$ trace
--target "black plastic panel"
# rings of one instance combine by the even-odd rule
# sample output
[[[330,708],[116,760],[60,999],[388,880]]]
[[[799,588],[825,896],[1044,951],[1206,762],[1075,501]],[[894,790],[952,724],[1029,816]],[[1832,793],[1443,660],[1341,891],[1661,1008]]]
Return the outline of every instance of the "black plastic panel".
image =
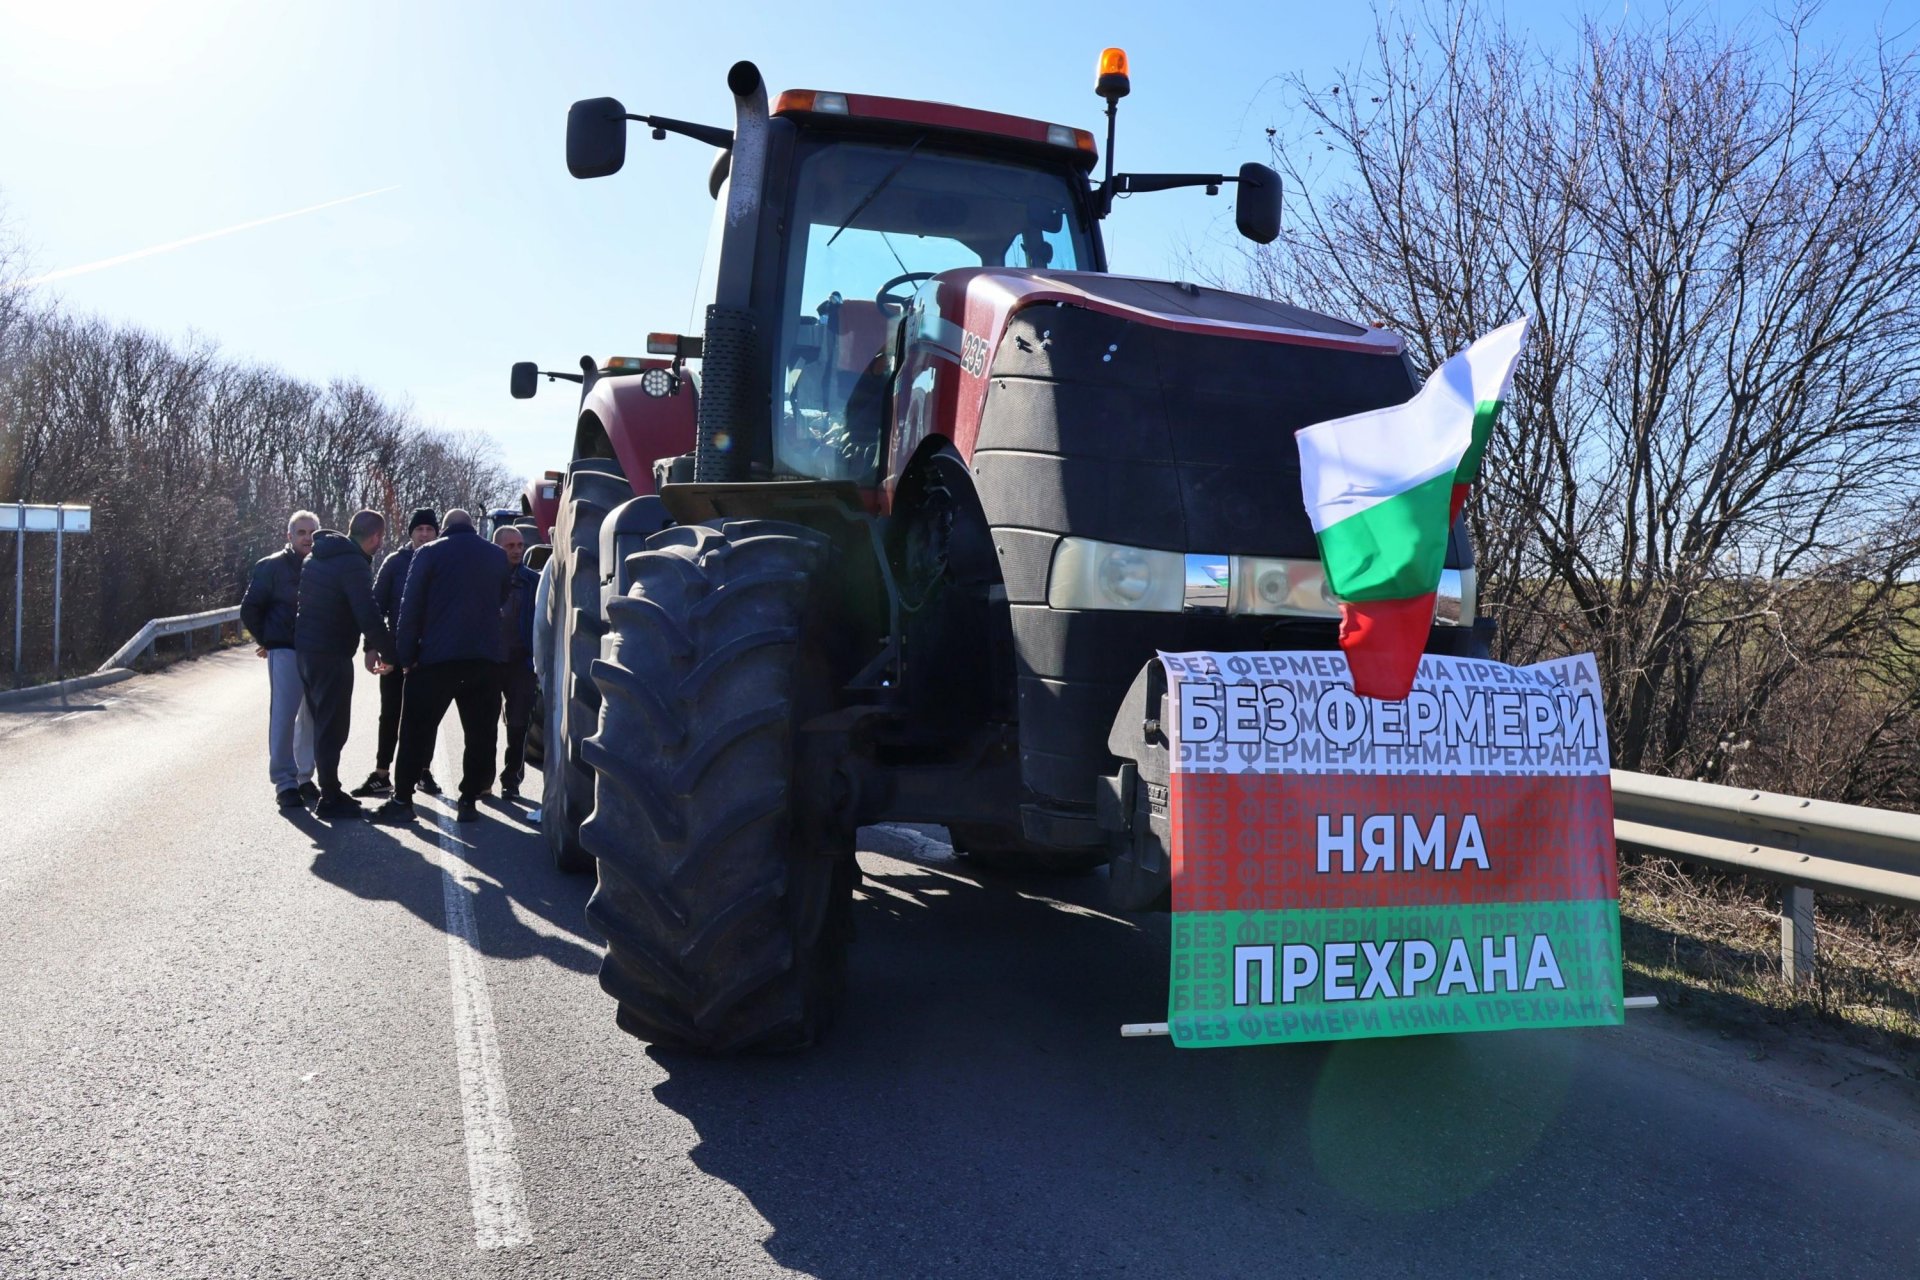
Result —
[[[1046,576],[1059,534],[1155,549],[1311,558],[1319,553],[1302,501],[1294,430],[1305,425],[1405,401],[1414,390],[1402,358],[1169,330],[1075,307],[1031,308],[1015,318],[999,347],[971,468],[979,498],[991,525],[1011,608],[1023,776],[1034,792],[1071,805],[1091,806],[1098,777],[1115,772],[1105,739],[1121,701],[1139,669],[1158,651],[1336,648],[1335,621],[1151,613],[1054,611],[1045,607]],[[1433,650],[1465,653],[1475,642],[1470,633],[1435,630]],[[1465,544],[1455,538],[1447,564],[1460,565]],[[1342,322],[1326,320],[1323,332],[1359,333]]]
[[[1053,555],[1059,540],[1058,535],[1019,529],[1003,528],[993,531],[993,538],[1008,599],[1013,604],[1045,604],[1049,572]]]
[[[1156,548],[1226,554],[1315,555],[1316,544],[1302,504],[1295,430],[1312,423],[1404,401],[1414,391],[1401,357],[1170,330],[1075,307],[1038,307],[1019,313],[998,348],[972,465],[989,522]]]

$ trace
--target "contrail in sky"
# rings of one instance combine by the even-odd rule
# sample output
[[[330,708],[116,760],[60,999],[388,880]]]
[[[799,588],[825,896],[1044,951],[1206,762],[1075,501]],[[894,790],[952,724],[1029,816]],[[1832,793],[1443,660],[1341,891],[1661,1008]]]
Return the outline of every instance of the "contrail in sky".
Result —
[[[60,269],[17,283],[14,288],[25,288],[98,271],[274,223],[371,197],[398,189],[395,185],[343,197],[292,211],[253,220],[232,226],[145,248],[86,264]]]

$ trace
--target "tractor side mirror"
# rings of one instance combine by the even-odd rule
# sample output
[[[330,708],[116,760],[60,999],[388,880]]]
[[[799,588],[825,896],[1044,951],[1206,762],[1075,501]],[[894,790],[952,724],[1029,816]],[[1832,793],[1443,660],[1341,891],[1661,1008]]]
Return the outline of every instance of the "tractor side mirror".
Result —
[[[566,145],[568,170],[575,178],[584,179],[608,176],[619,171],[625,162],[627,114],[618,99],[606,97],[575,102],[569,110]]]
[[[511,396],[516,399],[530,399],[535,396],[538,384],[538,365],[530,360],[514,363],[511,370],[510,387]]]
[[[1280,177],[1271,167],[1257,163],[1247,163],[1240,166],[1235,211],[1237,228],[1243,236],[1259,244],[1269,244],[1278,237],[1280,229],[1282,186]]]

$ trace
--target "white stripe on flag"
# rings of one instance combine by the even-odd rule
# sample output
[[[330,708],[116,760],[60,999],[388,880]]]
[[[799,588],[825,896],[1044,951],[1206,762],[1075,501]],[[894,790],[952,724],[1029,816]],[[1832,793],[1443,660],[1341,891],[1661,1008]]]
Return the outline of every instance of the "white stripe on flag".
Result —
[[[1524,318],[1485,335],[1437,369],[1413,398],[1403,404],[1312,425],[1297,432],[1305,507],[1316,532],[1456,469],[1471,443],[1474,414],[1479,402],[1505,399],[1529,322]]]

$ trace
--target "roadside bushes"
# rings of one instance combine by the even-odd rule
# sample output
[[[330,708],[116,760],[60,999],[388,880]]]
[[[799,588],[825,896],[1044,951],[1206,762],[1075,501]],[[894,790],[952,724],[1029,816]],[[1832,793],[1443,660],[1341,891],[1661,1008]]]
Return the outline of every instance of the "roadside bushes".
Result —
[[[316,386],[273,369],[225,358],[212,343],[171,341],[134,327],[60,313],[6,287],[6,254],[0,251],[0,501],[91,503],[94,532],[66,540],[61,668],[67,674],[91,669],[151,617],[221,607],[238,601],[250,563],[281,546],[286,518],[295,508],[308,507],[339,529],[355,509],[372,506],[396,523],[421,502],[482,510],[509,498],[514,487],[487,437],[430,429],[368,387],[347,379]],[[30,674],[51,668],[52,537],[36,534],[28,541],[24,657]],[[13,590],[11,539],[0,536],[0,648],[11,671]]]

